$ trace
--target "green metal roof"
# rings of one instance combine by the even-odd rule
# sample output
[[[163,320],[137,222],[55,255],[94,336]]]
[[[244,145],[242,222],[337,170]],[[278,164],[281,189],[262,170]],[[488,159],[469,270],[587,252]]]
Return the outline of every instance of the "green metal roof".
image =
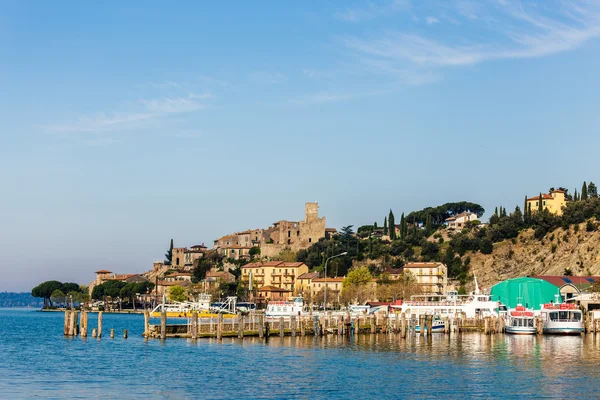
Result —
[[[540,310],[540,305],[545,303],[556,302],[555,295],[559,295],[558,300],[560,303],[560,292],[558,287],[544,280],[528,277],[508,279],[493,286],[490,293],[494,300],[498,300],[509,308],[514,308],[519,304],[536,310]]]

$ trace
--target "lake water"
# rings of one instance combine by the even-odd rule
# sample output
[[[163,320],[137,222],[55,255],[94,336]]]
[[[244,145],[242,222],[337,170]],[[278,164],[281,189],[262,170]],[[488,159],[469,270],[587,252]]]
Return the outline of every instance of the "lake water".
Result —
[[[200,339],[195,343],[187,339],[147,340],[142,338],[144,316],[105,314],[103,320],[104,336],[101,340],[63,337],[63,313],[43,313],[30,310],[0,309],[0,398],[12,399],[17,398],[157,398],[180,399],[207,398],[263,398],[278,399],[301,398],[420,398],[600,398],[600,336],[572,337],[485,336],[480,334],[438,335],[429,340],[420,337],[403,340],[395,335],[361,335],[356,338],[341,338],[333,335],[323,338],[308,337],[259,339]],[[96,314],[89,314],[90,335],[96,324]],[[115,328],[117,334],[113,340],[108,337],[110,328]],[[123,329],[129,329],[129,339],[122,338]]]

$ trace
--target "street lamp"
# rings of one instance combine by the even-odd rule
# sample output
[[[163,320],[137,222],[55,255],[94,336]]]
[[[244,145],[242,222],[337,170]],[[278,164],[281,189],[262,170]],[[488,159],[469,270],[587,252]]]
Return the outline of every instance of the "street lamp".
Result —
[[[324,271],[324,311],[326,311],[326,307],[327,303],[326,299],[327,291],[327,284],[326,280],[327,276],[327,264],[329,260],[338,257],[344,256],[348,254],[347,252],[342,252],[342,253],[332,256],[326,259]]]

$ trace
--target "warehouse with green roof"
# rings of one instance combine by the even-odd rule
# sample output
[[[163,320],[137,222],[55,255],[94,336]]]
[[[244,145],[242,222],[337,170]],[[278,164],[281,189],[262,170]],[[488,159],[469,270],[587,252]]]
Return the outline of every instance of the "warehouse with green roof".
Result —
[[[509,308],[514,308],[519,304],[538,311],[543,303],[561,302],[560,291],[559,287],[543,279],[539,279],[530,277],[524,277],[522,278],[508,279],[493,286],[490,293],[493,300],[498,300]]]

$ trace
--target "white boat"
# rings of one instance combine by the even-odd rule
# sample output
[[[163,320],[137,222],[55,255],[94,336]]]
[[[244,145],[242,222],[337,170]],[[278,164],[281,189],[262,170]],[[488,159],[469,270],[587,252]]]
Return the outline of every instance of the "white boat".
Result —
[[[209,294],[203,293],[198,296],[195,302],[180,302],[166,303],[163,297],[163,303],[157,305],[151,312],[151,317],[156,318],[160,317],[163,311],[166,313],[166,317],[171,318],[190,318],[195,311],[200,318],[217,316],[220,313],[230,315],[235,314],[227,308],[219,308],[211,307],[210,301],[211,297]],[[231,302],[230,298],[228,298],[227,307],[229,307]],[[235,311],[235,300],[233,300],[233,308]]]
[[[286,301],[270,301],[267,306],[265,313],[266,317],[283,317],[298,316],[303,314],[303,307],[304,305],[302,297],[292,297]]]
[[[506,333],[531,335],[536,333],[535,318],[533,310],[527,309],[521,305],[517,305],[516,309],[509,310],[506,316],[506,322],[505,329]]]
[[[562,304],[551,303],[542,305],[540,313],[543,323],[543,332],[546,334],[579,334],[584,331],[582,313],[575,304],[562,303]]]
[[[447,321],[442,319],[438,316],[434,314],[432,322],[431,333],[443,333],[445,329],[447,322]],[[415,326],[415,330],[416,334],[421,332],[421,328],[420,324]],[[426,324],[423,331],[427,332],[428,331],[427,326]]]
[[[410,301],[406,301],[401,305],[391,305],[391,309],[410,315],[414,314],[416,315],[431,314],[439,316],[443,318],[450,317],[457,317],[463,315],[467,318],[483,317],[490,316],[497,316],[501,303],[497,301],[492,301],[489,295],[483,294],[459,295],[455,292],[449,292],[447,296],[433,296],[425,295],[411,296]]]

